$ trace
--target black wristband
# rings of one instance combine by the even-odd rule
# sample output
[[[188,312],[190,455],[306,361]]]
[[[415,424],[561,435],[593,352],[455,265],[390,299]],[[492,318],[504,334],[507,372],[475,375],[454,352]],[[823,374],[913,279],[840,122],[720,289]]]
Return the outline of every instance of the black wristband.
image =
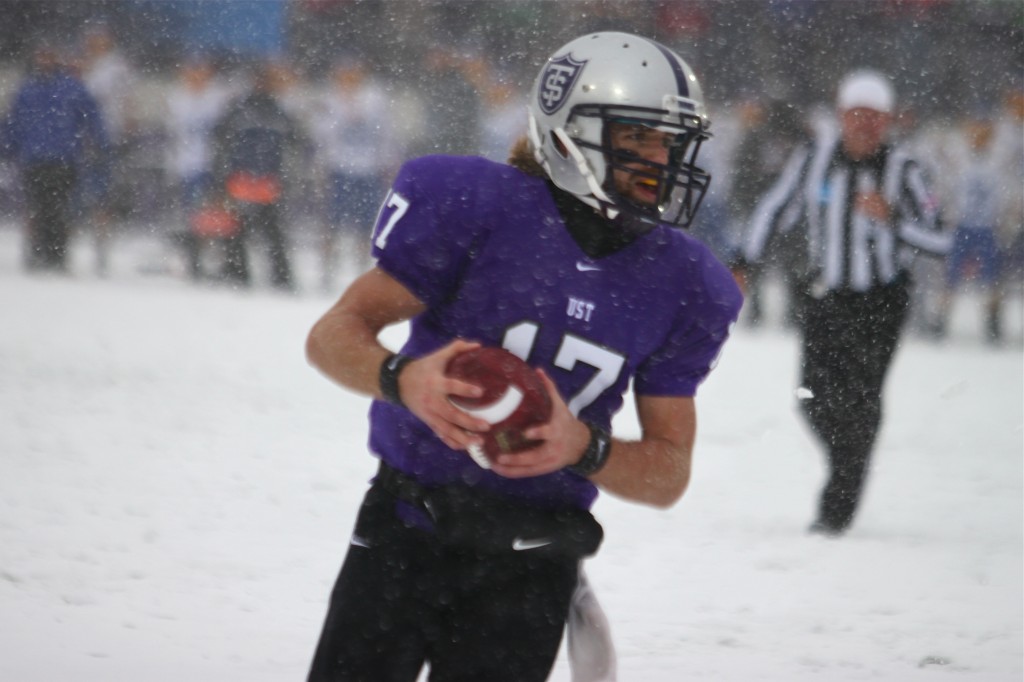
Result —
[[[405,407],[400,395],[398,380],[400,373],[413,358],[409,356],[397,353],[392,353],[381,363],[379,374],[379,387],[386,402]]]
[[[604,467],[608,460],[611,450],[611,436],[609,432],[595,425],[587,423],[587,427],[590,431],[590,440],[580,460],[575,464],[567,467],[568,470],[585,477],[592,475]]]

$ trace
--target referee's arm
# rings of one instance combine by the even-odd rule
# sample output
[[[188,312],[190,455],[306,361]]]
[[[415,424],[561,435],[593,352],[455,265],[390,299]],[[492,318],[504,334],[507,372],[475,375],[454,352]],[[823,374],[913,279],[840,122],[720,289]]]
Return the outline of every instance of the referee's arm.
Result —
[[[751,216],[742,250],[742,264],[758,264],[764,257],[767,246],[774,232],[789,230],[797,221],[803,212],[804,194],[802,186],[806,167],[810,158],[810,148],[803,146],[794,151],[781,174],[771,188],[758,202]]]
[[[902,242],[924,253],[936,256],[942,256],[949,252],[952,242],[952,235],[943,231],[939,217],[937,203],[930,192],[919,164],[907,158],[899,167],[900,188],[898,197],[896,234]]]

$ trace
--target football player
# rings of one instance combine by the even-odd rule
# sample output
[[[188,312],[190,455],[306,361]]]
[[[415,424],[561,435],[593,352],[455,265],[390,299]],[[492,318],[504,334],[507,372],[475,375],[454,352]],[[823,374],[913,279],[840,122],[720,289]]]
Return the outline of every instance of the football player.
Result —
[[[370,450],[381,466],[363,503],[312,665],[310,680],[414,680],[426,663],[434,680],[540,681],[547,679],[561,642],[583,558],[596,553],[603,534],[589,510],[600,490],[643,504],[668,508],[687,488],[696,421],[694,394],[718,356],[741,306],[741,294],[729,272],[705,246],[679,229],[692,221],[711,177],[695,164],[701,144],[711,134],[700,86],[688,63],[664,46],[633,34],[606,32],[583,36],[558,49],[541,69],[529,94],[528,135],[515,145],[508,165],[474,157],[430,156],[407,161],[384,200],[372,237],[376,266],[353,282],[310,331],[306,354],[316,368],[343,387],[370,396]],[[449,403],[449,396],[478,397],[479,387],[446,376],[445,367],[456,354],[481,345],[505,347],[540,370],[554,405],[551,420],[525,433],[542,444],[525,452],[503,456],[487,471],[466,453],[489,425]],[[639,439],[612,438],[609,428],[631,382],[642,432]],[[377,340],[383,327],[409,320],[409,338],[396,354]]]

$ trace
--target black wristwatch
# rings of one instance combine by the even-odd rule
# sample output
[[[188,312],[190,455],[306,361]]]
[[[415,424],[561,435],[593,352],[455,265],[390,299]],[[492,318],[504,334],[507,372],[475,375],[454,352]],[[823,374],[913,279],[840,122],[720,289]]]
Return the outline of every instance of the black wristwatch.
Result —
[[[566,468],[581,476],[587,477],[602,469],[607,463],[611,450],[611,436],[609,432],[594,424],[586,423],[590,433],[590,440],[580,460],[575,464]]]
[[[412,357],[398,353],[392,353],[382,362],[379,373],[379,387],[385,400],[399,406],[405,406],[400,395],[398,379],[401,372],[408,363],[412,361]]]

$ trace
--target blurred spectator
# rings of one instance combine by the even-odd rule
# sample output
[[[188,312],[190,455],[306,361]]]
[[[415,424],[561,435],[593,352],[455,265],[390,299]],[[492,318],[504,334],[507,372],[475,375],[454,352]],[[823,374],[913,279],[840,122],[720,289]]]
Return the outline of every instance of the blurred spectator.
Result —
[[[234,101],[216,125],[213,136],[215,144],[215,169],[217,188],[223,191],[239,222],[240,230],[226,239],[223,278],[238,285],[249,286],[251,276],[246,242],[255,236],[265,239],[270,259],[271,282],[277,289],[294,290],[294,283],[280,211],[280,205],[285,189],[287,156],[301,150],[304,138],[294,119],[286,113],[276,97],[275,89],[278,84],[273,64],[264,63],[257,66],[251,90]]]
[[[294,121],[299,121],[305,116],[309,103],[304,87],[306,82],[304,77],[291,61],[282,57],[274,57],[266,60],[262,68],[265,72],[267,80],[276,100],[285,113],[292,117]]]
[[[217,210],[215,203],[223,198],[220,192],[213,194],[213,156],[212,133],[214,126],[223,113],[232,95],[231,89],[215,79],[216,73],[213,63],[208,58],[194,57],[185,61],[180,68],[177,81],[167,94],[165,123],[167,130],[166,168],[178,194],[178,199],[185,222],[184,229],[177,234],[185,248],[190,276],[195,279],[203,278],[202,263],[202,245],[209,235],[199,234],[196,221],[204,210]]]
[[[92,161],[102,163],[110,147],[98,105],[80,80],[70,74],[62,64],[57,49],[42,43],[33,51],[30,71],[17,92],[3,124],[0,148],[3,154],[14,159],[21,173],[27,207],[25,266],[30,270],[67,271],[70,213],[70,204],[87,153],[93,152]]]
[[[1004,211],[998,242],[1002,264],[1000,286],[1004,291],[1012,283],[1020,284],[1024,276],[1024,90],[1019,86],[1005,94],[1003,115],[997,120],[994,146],[1005,155],[1004,167],[1007,174],[1005,182],[1011,190]]]
[[[129,139],[135,125],[133,98],[137,88],[137,79],[134,69],[117,47],[113,33],[107,25],[96,25],[84,31],[81,60],[81,77],[87,89],[99,105],[111,145],[110,153],[105,162],[87,164],[79,187],[78,208],[83,219],[91,223],[96,241],[98,273],[106,274],[108,267],[112,212],[125,213],[128,201],[124,163],[128,156]]]
[[[419,149],[413,151],[415,155],[439,154],[464,155],[474,155],[479,153],[480,146],[481,94],[486,76],[486,63],[474,53],[460,51],[440,43],[428,49],[425,61],[425,72],[421,81],[420,96],[425,102],[436,102],[440,105],[426,107]]]
[[[484,104],[480,128],[480,155],[493,161],[503,163],[508,160],[513,143],[526,132],[526,103],[522,94],[507,78],[496,77],[491,79],[483,93]]]
[[[138,78],[134,68],[118,48],[112,30],[104,24],[88,28],[84,33],[81,71],[83,81],[92,96],[96,99],[103,114],[111,144],[115,146],[124,142],[132,132],[136,123],[134,96],[137,88]]]
[[[379,83],[371,78],[365,62],[353,56],[339,60],[331,71],[329,84],[321,99],[311,111],[311,126],[315,139],[317,164],[323,177],[324,193],[322,260],[322,286],[329,291],[338,269],[339,250],[347,262],[360,269],[369,263],[369,240],[376,213],[382,201],[397,158],[390,122],[392,116],[387,95]]]
[[[960,133],[945,154],[946,170],[951,179],[947,218],[955,228],[953,246],[949,256],[945,286],[933,332],[936,337],[945,337],[954,296],[965,280],[975,280],[980,283],[985,294],[984,307],[984,335],[989,342],[997,342],[1001,337],[1001,313],[1002,297],[998,235],[1007,232],[999,227],[1006,218],[1011,196],[1021,191],[1020,186],[1013,186],[1005,156],[995,144],[995,123],[991,110],[974,111],[962,124]]]
[[[807,138],[808,134],[801,114],[789,103],[774,99],[749,100],[741,106],[741,118],[746,127],[732,159],[733,179],[729,200],[733,223],[742,227],[733,231],[742,235],[757,203],[780,174],[793,149]],[[791,325],[795,322],[794,302],[797,295],[794,289],[798,284],[795,274],[799,269],[793,266],[802,255],[803,235],[798,229],[776,234],[769,248],[770,257],[759,265],[747,267],[746,278],[745,318],[748,323],[755,326],[761,323],[764,313],[762,284],[769,271],[776,270],[784,283],[786,294],[785,321]]]
[[[309,220],[320,221],[320,210],[319,188],[315,176],[315,149],[310,135],[312,110],[316,107],[318,96],[314,91],[306,75],[294,61],[283,55],[275,55],[265,62],[271,89],[277,102],[285,113],[294,121],[302,135],[302,143],[287,155],[283,175],[292,180],[285,186],[285,194],[281,202],[280,217],[283,224],[289,225]]]
[[[728,263],[735,258],[737,246],[730,231],[728,215],[730,185],[729,181],[730,171],[727,145],[724,143],[722,130],[716,125],[715,136],[702,142],[700,151],[703,167],[711,174],[712,180],[700,206],[700,210],[688,231],[707,245],[721,262]]]

